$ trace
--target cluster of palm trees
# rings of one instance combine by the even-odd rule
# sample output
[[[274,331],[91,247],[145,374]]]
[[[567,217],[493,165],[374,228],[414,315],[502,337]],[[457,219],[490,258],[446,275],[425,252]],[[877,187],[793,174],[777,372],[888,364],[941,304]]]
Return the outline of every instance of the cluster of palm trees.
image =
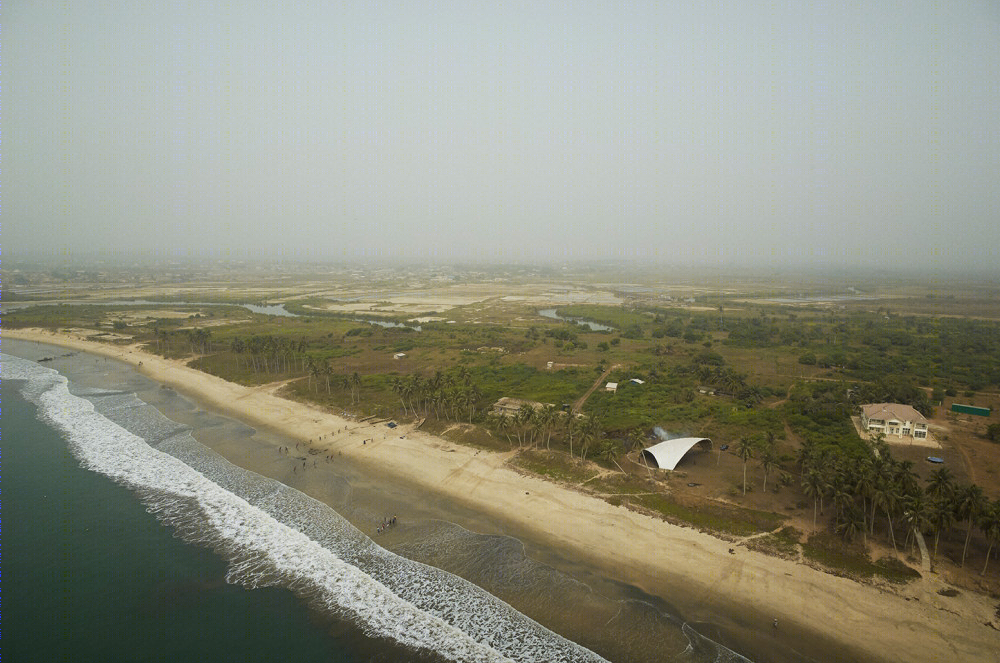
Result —
[[[563,411],[550,404],[538,407],[529,403],[523,403],[513,416],[503,412],[489,415],[487,422],[492,428],[505,435],[513,446],[512,436],[516,438],[519,448],[526,448],[538,449],[544,441],[546,450],[550,450],[553,434],[560,441],[566,444],[572,458],[578,446],[581,458],[585,459],[595,442],[600,440],[603,432],[600,422],[597,418],[578,415]],[[604,444],[600,450],[603,455],[617,455]]]
[[[694,365],[690,369],[702,384],[714,387],[720,391],[731,395],[752,405],[758,403],[763,400],[764,394],[758,386],[747,384],[745,375],[740,373],[729,367],[721,366],[714,366],[702,363]]]
[[[918,534],[934,534],[933,558],[936,562],[938,543],[942,534],[947,536],[957,524],[964,528],[964,542],[960,565],[964,566],[973,530],[978,527],[987,540],[988,548],[982,574],[986,572],[994,545],[1000,537],[1000,500],[990,501],[978,485],[958,485],[947,467],[935,470],[925,482],[921,482],[910,461],[899,461],[893,458],[887,445],[880,439],[875,439],[870,453],[847,455],[832,447],[805,443],[800,452],[801,480],[803,492],[814,501],[814,530],[816,526],[817,509],[822,514],[826,501],[833,503],[833,527],[849,541],[860,533],[865,539],[876,534],[876,526],[885,525],[885,532],[898,555],[895,531],[902,525],[906,533],[904,548],[916,540]]]
[[[194,328],[185,330],[185,336],[192,354],[199,352],[202,354],[207,354],[210,347],[211,331],[206,328]],[[155,327],[154,332],[158,350],[161,348],[169,349],[171,335],[169,331],[159,327]]]
[[[230,351],[235,355],[237,369],[239,368],[240,360],[245,357],[245,364],[255,373],[261,372],[268,373],[287,373],[295,369],[296,359],[299,365],[298,370],[306,370],[305,341],[278,336],[268,335],[254,335],[245,340],[236,336],[230,343]]]
[[[305,364],[308,376],[308,387],[315,392],[318,391],[321,380],[325,380],[327,393],[331,394],[331,383],[339,388],[350,391],[352,405],[360,402],[360,389],[362,382],[360,374],[356,371],[351,374],[336,374],[328,359],[318,360],[311,357],[306,357]]]
[[[773,432],[769,431],[762,437],[746,436],[741,437],[736,446],[736,454],[743,462],[743,494],[746,495],[747,482],[746,471],[748,462],[752,459],[756,458],[763,472],[763,491],[767,491],[767,480],[771,471],[779,466],[779,456],[776,449],[776,437]]]
[[[390,384],[392,391],[399,399],[405,414],[416,416],[421,414],[426,417],[432,412],[436,418],[447,420],[459,420],[462,415],[471,423],[479,410],[484,396],[472,379],[472,374],[466,366],[460,366],[457,370],[446,373],[437,370],[432,377],[424,378],[417,374],[401,377],[393,377]]]
[[[553,439],[568,450],[571,457],[578,455],[584,461],[593,450],[595,457],[614,463],[620,454],[644,445],[646,437],[640,428],[631,432],[623,445],[618,439],[605,438],[602,424],[598,417],[575,414],[557,409],[552,404],[539,406],[524,402],[513,415],[502,412],[489,414],[486,419],[486,425],[506,436],[512,447],[516,438],[518,449],[538,449],[544,444],[546,450],[550,452]]]

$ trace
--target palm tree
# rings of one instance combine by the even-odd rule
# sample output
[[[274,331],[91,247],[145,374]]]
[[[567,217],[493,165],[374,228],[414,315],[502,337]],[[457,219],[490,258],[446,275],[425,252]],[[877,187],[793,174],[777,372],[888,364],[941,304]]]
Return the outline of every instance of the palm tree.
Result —
[[[313,389],[313,379],[317,376],[318,370],[314,361],[310,356],[307,363],[308,377],[308,385],[309,389]]]
[[[597,438],[599,430],[595,419],[592,417],[585,422],[580,433],[581,458],[585,460],[591,443]]]
[[[852,541],[859,531],[864,532],[864,522],[862,517],[855,506],[846,510],[844,514],[844,519],[837,527],[837,531],[842,533],[844,537],[848,542]]]
[[[246,350],[246,345],[240,337],[235,337],[230,344],[230,349],[235,357],[235,364],[238,371],[240,355]]]
[[[331,392],[331,385],[330,381],[333,374],[333,369],[329,362],[329,359],[324,359],[321,366],[321,372],[326,382],[328,396]]]
[[[519,447],[523,446],[522,433],[527,433],[527,428],[531,423],[535,415],[535,409],[529,404],[523,403],[520,407],[515,418],[515,423],[517,427],[517,435],[519,443]]]
[[[635,428],[630,431],[627,438],[627,450],[630,452],[638,448],[643,448],[645,441],[645,434],[643,428]]]
[[[810,469],[803,478],[802,483],[802,487],[805,495],[814,499],[814,509],[813,530],[816,531],[817,506],[822,490],[822,483],[820,475],[816,470]]]
[[[615,462],[620,450],[617,442],[613,440],[606,440],[602,445],[599,453],[601,458],[609,462]]]
[[[930,477],[927,480],[928,486],[926,490],[927,495],[937,500],[947,499],[951,497],[954,491],[954,486],[950,470],[946,466],[932,472]]]
[[[987,570],[989,561],[994,545],[1000,536],[1000,499],[992,503],[985,511],[983,519],[981,523],[981,528],[986,536],[989,546],[986,554],[986,558],[981,575],[985,575]]]
[[[580,432],[582,425],[577,417],[571,413],[567,413],[566,430],[570,448],[571,459],[573,456],[573,444],[575,436]]]
[[[501,412],[496,419],[496,427],[498,431],[506,436],[509,442],[513,448],[513,446],[509,431],[511,423],[510,417],[505,412]]]
[[[531,443],[533,448],[537,448],[536,437],[540,442],[543,438],[546,425],[544,412],[541,410],[536,411],[532,421],[531,430]]]
[[[930,509],[921,492],[910,497],[906,502],[903,516],[908,528],[907,539],[912,534],[915,542],[916,538],[916,534],[925,531],[930,525]]]
[[[929,521],[935,533],[934,549],[932,557],[932,561],[936,561],[936,557],[940,535],[942,531],[949,529],[954,521],[954,509],[952,504],[949,499],[942,497],[938,497],[932,504],[929,515]]]
[[[352,405],[355,401],[355,393],[359,391],[361,384],[361,378],[358,372],[355,372],[349,377],[352,394]],[[358,403],[360,400],[359,393],[358,395]]]
[[[742,436],[737,445],[737,454],[741,459],[743,463],[743,495],[746,495],[746,469],[747,463],[753,456],[754,447],[752,439],[746,436]]]
[[[760,453],[760,463],[764,473],[763,490],[766,494],[766,484],[768,475],[771,469],[777,465],[778,459],[774,449],[773,444],[765,444]]]
[[[390,384],[392,392],[398,396],[404,409],[404,417],[408,414],[405,401],[402,396],[403,384],[402,380],[397,375],[391,378]]]
[[[915,495],[922,490],[919,484],[919,478],[913,469],[913,462],[908,460],[901,461],[897,464],[895,477],[902,494],[911,496]]]
[[[891,481],[885,481],[876,489],[875,498],[877,505],[884,507],[889,527],[889,531],[894,552],[898,555],[894,537],[894,530],[892,522],[891,512],[895,509],[899,499],[899,490],[897,485]]]
[[[972,484],[961,490],[957,496],[956,509],[956,514],[960,520],[967,520],[967,534],[963,551],[961,566],[964,566],[968,547],[971,536],[971,532],[974,521],[982,514],[985,503],[985,497],[981,488],[977,484]]]
[[[839,523],[842,517],[848,510],[854,508],[854,495],[850,492],[850,488],[846,480],[843,475],[838,475],[833,482],[832,487],[833,498],[836,511],[835,521]]]
[[[867,508],[868,500],[872,498],[875,488],[875,477],[872,462],[869,457],[865,456],[859,459],[854,469],[855,478],[853,486],[854,492],[862,497],[862,512],[863,524],[865,532],[865,540],[867,539],[868,525],[868,513]]]

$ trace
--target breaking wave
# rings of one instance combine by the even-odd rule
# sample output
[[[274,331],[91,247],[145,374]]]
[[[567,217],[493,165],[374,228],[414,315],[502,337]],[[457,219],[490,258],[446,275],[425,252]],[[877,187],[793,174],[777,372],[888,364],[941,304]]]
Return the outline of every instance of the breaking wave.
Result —
[[[4,379],[21,380],[24,396],[38,406],[40,418],[63,433],[82,467],[98,472],[135,491],[149,510],[187,541],[212,547],[228,561],[227,581],[250,587],[279,586],[289,588],[319,610],[351,622],[371,637],[391,639],[401,645],[456,661],[603,661],[597,654],[550,631],[477,586],[440,569],[406,559],[381,548],[328,506],[280,483],[234,466],[193,439],[188,428],[173,422],[129,392],[93,390],[72,393],[67,379],[55,371],[4,353],[1,365]]]

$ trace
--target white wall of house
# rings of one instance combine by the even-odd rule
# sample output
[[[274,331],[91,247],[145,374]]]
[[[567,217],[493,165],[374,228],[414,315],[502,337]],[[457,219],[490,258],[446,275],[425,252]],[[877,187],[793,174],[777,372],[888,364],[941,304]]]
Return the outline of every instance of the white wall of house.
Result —
[[[922,422],[905,421],[897,419],[893,419],[885,420],[873,418],[869,419],[862,412],[862,423],[865,429],[871,432],[902,437],[913,437],[919,439],[923,439],[927,437],[927,424]]]

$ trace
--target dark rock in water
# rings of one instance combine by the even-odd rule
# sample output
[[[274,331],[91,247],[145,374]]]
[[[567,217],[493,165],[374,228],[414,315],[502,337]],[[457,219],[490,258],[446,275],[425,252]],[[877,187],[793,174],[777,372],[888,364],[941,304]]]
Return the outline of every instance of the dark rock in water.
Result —
[[[53,357],[44,357],[40,359],[39,358],[38,363],[48,362],[53,360],[55,358]]]

